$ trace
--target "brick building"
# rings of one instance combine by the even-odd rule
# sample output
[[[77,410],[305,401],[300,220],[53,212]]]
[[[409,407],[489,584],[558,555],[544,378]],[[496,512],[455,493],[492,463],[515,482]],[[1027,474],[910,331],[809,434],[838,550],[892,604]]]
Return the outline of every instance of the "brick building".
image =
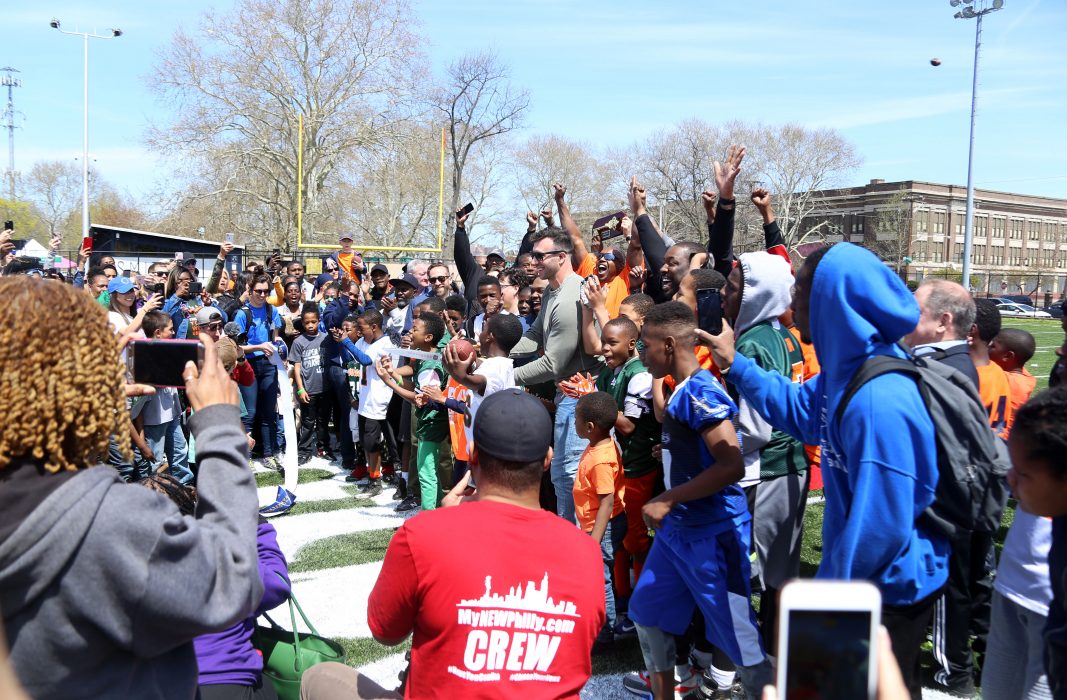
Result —
[[[808,240],[848,241],[869,247],[910,281],[930,277],[961,278],[966,205],[966,187],[916,181],[890,182],[875,179],[866,185],[818,192],[816,210],[804,220],[802,231],[817,229]],[[974,227],[971,287],[980,295],[1029,294],[1039,303],[1060,299],[1067,291],[1067,199],[1061,199],[975,189]]]

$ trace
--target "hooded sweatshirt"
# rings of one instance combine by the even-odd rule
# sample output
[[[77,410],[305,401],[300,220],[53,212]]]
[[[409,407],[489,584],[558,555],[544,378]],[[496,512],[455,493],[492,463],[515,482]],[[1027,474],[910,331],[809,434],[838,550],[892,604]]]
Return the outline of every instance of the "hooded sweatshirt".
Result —
[[[913,379],[892,372],[865,383],[851,399],[839,424],[831,419],[852,375],[868,357],[879,355],[905,357],[895,343],[916,326],[920,312],[913,296],[897,276],[868,250],[842,242],[826,253],[814,273],[809,310],[813,343],[823,371],[814,379],[799,386],[780,374],[761,369],[754,361],[738,353],[728,375],[741,394],[773,425],[805,443],[821,445],[826,502],[823,526],[823,557],[816,577],[835,579],[867,579],[880,588],[884,605],[907,605],[923,600],[940,589],[947,579],[948,541],[915,522],[933,500],[938,477],[934,427]]]
[[[741,255],[737,261],[742,273],[743,287],[738,316],[735,323],[736,351],[752,360],[763,369],[777,373],[798,382],[802,380],[803,356],[788,332],[778,324],[777,318],[788,309],[791,301],[790,291],[794,281],[788,261],[780,256],[761,251]],[[741,482],[742,487],[754,484],[762,478],[766,479],[804,471],[807,467],[807,461],[802,444],[782,431],[773,429],[752,405],[733,389],[734,398],[738,398],[738,423],[745,466],[745,475]]]
[[[197,667],[192,640],[199,635],[226,628],[254,613],[263,593],[256,554],[257,494],[251,471],[247,468],[247,443],[236,406],[212,405],[195,413],[189,423],[200,445],[199,503],[194,516],[181,516],[176,505],[161,494],[123,482],[115,470],[100,466],[80,470],[55,488],[40,475],[41,487],[52,491],[0,544],[0,604],[12,663],[24,688],[36,698],[192,698],[197,685]],[[8,494],[0,489],[0,522],[8,518]]]

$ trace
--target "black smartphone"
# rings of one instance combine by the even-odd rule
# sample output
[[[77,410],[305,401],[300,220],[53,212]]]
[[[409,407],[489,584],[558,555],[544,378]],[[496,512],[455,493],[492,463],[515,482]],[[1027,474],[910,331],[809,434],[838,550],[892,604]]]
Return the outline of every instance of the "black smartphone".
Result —
[[[698,328],[712,335],[719,335],[722,331],[722,303],[719,289],[711,288],[701,288],[696,290],[698,320]]]
[[[7,230],[14,230],[14,225],[12,220],[8,220],[4,222],[4,229]]]
[[[190,283],[190,294],[197,298],[202,292],[203,290],[203,283],[196,281]]]
[[[160,387],[183,387],[185,383],[183,375],[186,363],[192,361],[202,368],[204,357],[204,346],[199,340],[137,340],[130,342],[127,348],[127,365],[135,383],[147,384]]]
[[[468,215],[474,210],[474,204],[469,202],[459,211],[459,216]]]

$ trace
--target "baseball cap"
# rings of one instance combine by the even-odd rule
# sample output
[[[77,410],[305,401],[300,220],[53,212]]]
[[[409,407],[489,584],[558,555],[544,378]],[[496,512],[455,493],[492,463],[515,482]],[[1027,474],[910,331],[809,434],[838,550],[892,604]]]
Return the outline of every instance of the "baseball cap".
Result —
[[[498,391],[485,398],[479,407],[473,424],[473,439],[479,451],[505,461],[526,463],[545,458],[553,435],[553,422],[545,408],[538,399],[520,389],[512,388]]]
[[[341,233],[339,236],[338,240],[341,241],[347,240],[352,241],[354,240],[352,234],[348,233]]]
[[[370,270],[370,274],[373,275],[376,273],[380,272],[384,273],[388,275],[390,270],[384,265],[379,263],[374,265]]]
[[[119,276],[110,280],[108,284],[107,291],[110,293],[126,293],[131,291],[135,288],[133,283],[128,277]]]
[[[206,306],[197,311],[195,317],[198,324],[203,325],[216,322],[222,322],[222,317],[221,313],[216,307]]]
[[[506,258],[501,250],[493,250],[487,254],[486,258],[493,257],[497,257],[506,262]]]
[[[390,279],[390,283],[394,285],[401,284],[406,284],[417,290],[421,286],[415,276],[409,273],[397,278]]]

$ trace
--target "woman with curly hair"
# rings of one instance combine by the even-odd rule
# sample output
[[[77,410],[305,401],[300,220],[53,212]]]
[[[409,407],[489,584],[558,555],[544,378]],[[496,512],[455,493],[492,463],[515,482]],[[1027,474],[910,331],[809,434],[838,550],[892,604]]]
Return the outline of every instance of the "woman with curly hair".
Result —
[[[0,414],[6,417],[0,436],[0,609],[15,672],[33,698],[110,697],[192,698],[196,692],[197,670],[192,641],[196,636],[227,627],[253,613],[262,595],[256,556],[257,498],[237,406],[237,389],[225,372],[207,335],[204,369],[188,364],[184,376],[188,399],[196,411],[189,425],[200,447],[199,505],[194,515],[185,515],[165,496],[125,484],[114,469],[102,465],[111,436],[129,460],[127,392],[118,344],[101,306],[77,290],[53,281],[18,276],[0,278],[0,341],[11,349],[0,375]]]

